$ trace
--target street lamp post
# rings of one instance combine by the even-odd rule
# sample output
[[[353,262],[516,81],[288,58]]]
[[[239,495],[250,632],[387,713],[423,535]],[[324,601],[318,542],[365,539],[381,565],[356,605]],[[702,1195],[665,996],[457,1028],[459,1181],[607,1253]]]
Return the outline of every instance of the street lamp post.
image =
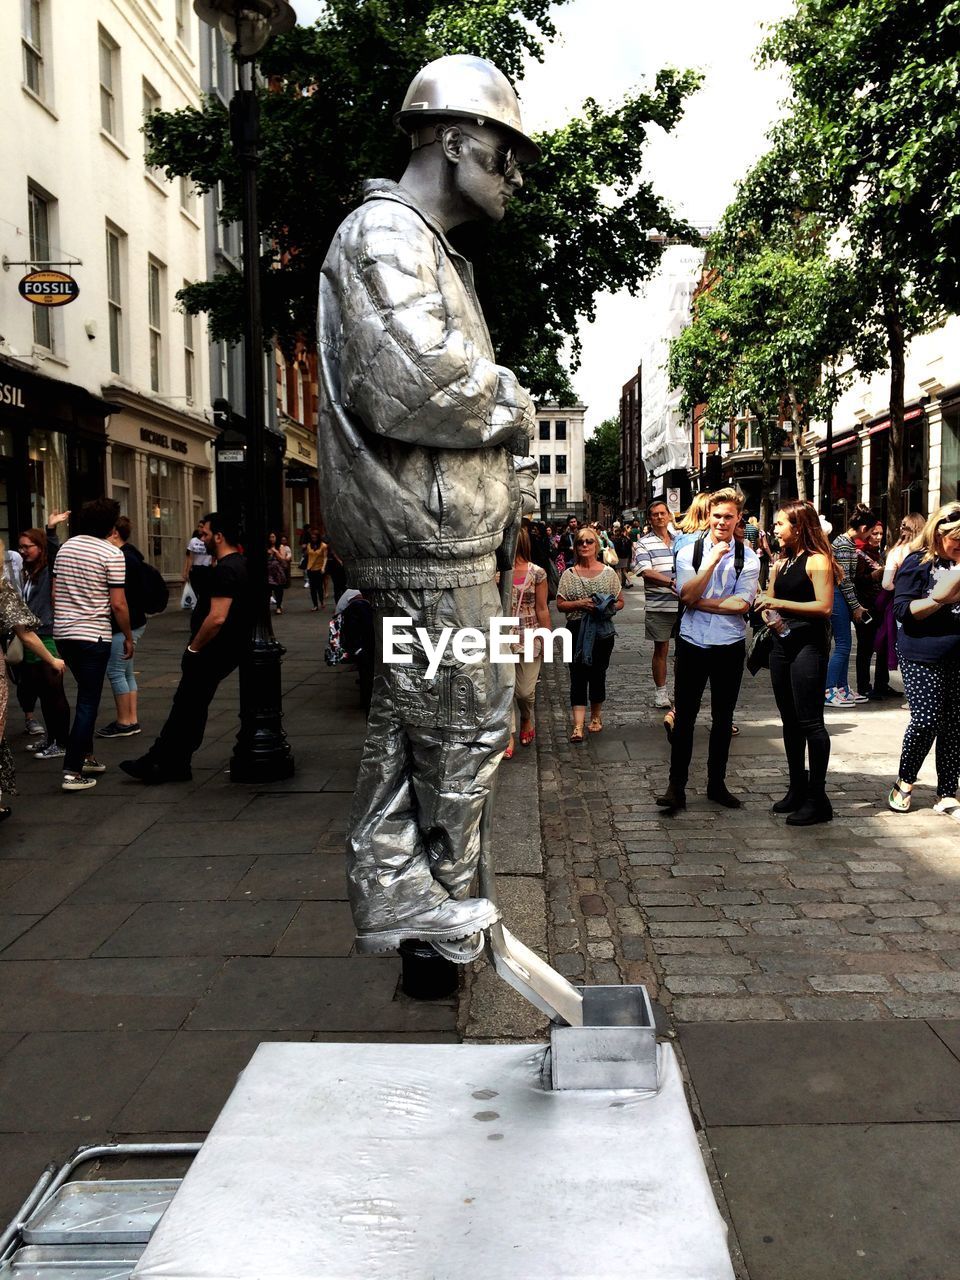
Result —
[[[194,0],[194,12],[213,28],[218,26],[233,50],[238,69],[238,87],[230,103],[231,137],[241,170],[244,309],[244,379],[247,434],[247,491],[244,541],[253,605],[250,647],[240,665],[240,727],[229,768],[233,782],[272,782],[292,776],[295,762],[282,728],[281,659],[283,650],[272,632],[267,581],[267,520],[263,348],[260,306],[260,247],[256,187],[259,156],[259,109],[255,88],[254,59],[272,35],[292,29],[296,15],[287,0]]]

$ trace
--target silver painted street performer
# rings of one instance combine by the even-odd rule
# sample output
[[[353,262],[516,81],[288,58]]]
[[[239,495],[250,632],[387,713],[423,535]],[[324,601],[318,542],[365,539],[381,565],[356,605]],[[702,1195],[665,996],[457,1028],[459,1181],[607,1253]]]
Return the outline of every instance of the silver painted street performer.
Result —
[[[508,737],[515,668],[484,660],[466,665],[448,654],[431,679],[421,642],[409,643],[412,665],[383,664],[382,618],[405,617],[435,637],[446,627],[487,630],[489,619],[501,611],[495,580],[496,553],[520,514],[519,459],[529,455],[534,422],[533,402],[511,371],[497,364],[476,293],[470,264],[448,243],[447,232],[468,220],[502,220],[509,200],[522,185],[520,166],[538,157],[538,147],[523,133],[516,94],[500,70],[480,58],[458,55],[435,60],[414,77],[395,123],[411,137],[411,157],[400,182],[368,181],[364,201],[337,231],[321,272],[318,318],[320,479],[325,523],[345,564],[351,586],[363,591],[375,613],[378,657],[368,728],[351,817],[346,869],[359,949],[379,953],[412,938],[427,940],[448,958],[464,962],[482,950],[482,931],[499,917],[488,899],[468,897],[480,854],[480,815]]]

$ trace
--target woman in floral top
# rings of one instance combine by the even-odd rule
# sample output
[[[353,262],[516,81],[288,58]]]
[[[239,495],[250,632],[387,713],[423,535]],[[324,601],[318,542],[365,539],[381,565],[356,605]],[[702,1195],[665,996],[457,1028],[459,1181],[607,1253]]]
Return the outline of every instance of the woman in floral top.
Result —
[[[515,700],[511,707],[511,737],[503,758],[510,759],[514,755],[516,723],[516,705],[520,707],[520,744],[526,746],[535,738],[534,715],[535,690],[542,663],[543,639],[535,636],[533,647],[533,655],[530,661],[524,661],[524,633],[539,628],[550,629],[551,623],[547,599],[547,575],[545,570],[530,561],[531,547],[528,529],[524,525],[519,532],[513,575],[511,617],[519,617],[520,624],[514,649],[520,654],[516,668]]]

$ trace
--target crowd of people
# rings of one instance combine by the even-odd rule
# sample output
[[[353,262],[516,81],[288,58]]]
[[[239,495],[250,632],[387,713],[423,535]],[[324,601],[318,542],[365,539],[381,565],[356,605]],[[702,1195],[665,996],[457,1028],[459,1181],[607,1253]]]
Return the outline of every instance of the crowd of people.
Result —
[[[834,814],[828,791],[830,736],[825,713],[904,696],[909,714],[898,775],[886,800],[895,812],[909,811],[919,768],[936,743],[937,798],[933,809],[960,821],[957,793],[960,764],[960,503],[946,504],[927,518],[916,512],[903,516],[897,542],[884,552],[884,524],[878,513],[859,505],[838,535],[809,502],[794,499],[780,505],[770,531],[743,513],[740,492],[728,488],[696,495],[681,519],[660,498],[648,505],[645,523],[580,526],[572,517],[560,531],[544,525],[531,526],[529,558],[542,567],[575,641],[570,671],[571,743],[582,743],[585,731],[601,732],[606,675],[614,648],[615,614],[623,605],[623,592],[642,582],[645,593],[645,637],[652,642],[653,703],[662,710],[671,752],[668,783],[655,800],[668,814],[684,808],[697,718],[709,685],[711,722],[707,760],[707,798],[736,809],[743,803],[725,784],[731,738],[740,731],[733,718],[744,670],[768,669],[781,724],[789,778],[787,793],[772,806],[792,826],[829,822]],[[667,687],[671,640],[674,646],[674,696]],[[905,695],[891,688],[890,672],[899,668]],[[855,635],[856,654],[852,687],[850,673]]]

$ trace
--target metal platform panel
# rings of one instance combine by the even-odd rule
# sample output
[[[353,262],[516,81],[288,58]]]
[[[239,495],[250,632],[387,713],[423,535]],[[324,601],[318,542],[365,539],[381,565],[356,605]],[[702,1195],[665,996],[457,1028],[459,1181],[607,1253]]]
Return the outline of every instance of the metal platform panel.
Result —
[[[134,1280],[427,1280],[474,1276],[487,1280],[558,1280],[566,1276],[632,1280],[733,1280],[724,1227],[707,1180],[672,1048],[662,1046],[661,1091],[549,1091],[541,1083],[545,1046],[269,1043],[259,1046],[133,1272]]]
[[[50,1199],[41,1203],[23,1228],[22,1236],[25,1243],[34,1245],[115,1243],[120,1244],[145,1244],[181,1183],[181,1179],[106,1180],[74,1181],[63,1184]]]
[[[129,1280],[133,1268],[142,1251],[142,1246],[132,1244],[122,1245],[101,1245],[93,1246],[55,1245],[22,1247],[7,1261],[0,1265],[0,1280]]]

